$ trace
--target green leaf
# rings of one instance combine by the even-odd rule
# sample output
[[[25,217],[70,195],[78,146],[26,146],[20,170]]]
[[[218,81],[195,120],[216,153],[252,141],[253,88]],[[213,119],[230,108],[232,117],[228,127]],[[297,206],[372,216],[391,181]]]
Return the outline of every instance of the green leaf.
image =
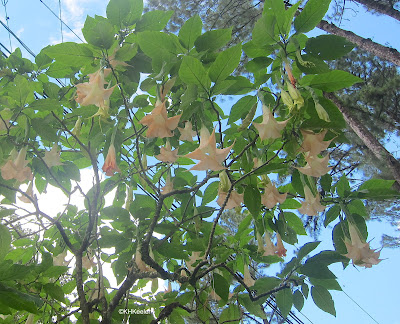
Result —
[[[300,14],[295,18],[294,22],[294,26],[297,34],[306,33],[310,31],[315,28],[322,19],[326,13],[329,7],[331,0],[309,0],[304,7]]]
[[[323,60],[332,60],[337,59],[343,56],[349,52],[353,49],[355,45],[343,37],[338,36],[334,35],[321,35],[316,37],[308,39],[306,45],[305,52],[310,54]]]
[[[29,107],[35,110],[42,111],[53,111],[62,113],[63,109],[58,99],[38,99],[29,105]]]
[[[311,295],[315,304],[322,310],[333,315],[334,316],[336,316],[336,312],[334,304],[334,302],[331,295],[327,289],[321,286],[313,286],[311,289]]]
[[[47,140],[51,142],[56,142],[58,139],[57,133],[55,128],[48,123],[46,119],[36,118],[31,120],[31,123],[32,127],[37,133],[39,135],[45,140]]]
[[[275,34],[275,30],[276,18],[271,15],[263,15],[260,19],[256,21],[252,33],[252,42],[260,47],[274,44],[279,41],[279,37]]]
[[[161,31],[167,24],[171,17],[173,13],[173,11],[169,11],[153,10],[155,11],[150,11],[144,14],[141,19],[137,22],[135,30],[136,32],[147,31]]]
[[[252,289],[257,290],[258,293],[266,293],[279,286],[282,280],[276,277],[263,277],[258,279],[257,279]]]
[[[107,17],[110,21],[113,24],[120,28],[124,26],[129,26],[134,24],[141,16],[143,9],[143,0],[110,0],[108,4],[106,9]]]
[[[218,191],[219,182],[218,181],[214,181],[216,182],[213,182],[205,189],[202,201],[202,204],[203,206],[212,201],[217,197]]]
[[[257,97],[248,95],[239,99],[232,107],[229,115],[228,124],[231,124],[241,118],[244,119],[250,110],[253,106],[253,105],[257,103]]]
[[[241,318],[241,313],[237,305],[233,304],[229,304],[229,306],[223,310],[220,316],[219,321],[221,323],[226,323],[239,324],[239,322]]]
[[[28,82],[28,80],[21,75],[17,74],[14,79],[14,83],[10,82],[6,89],[9,96],[14,99],[19,107],[22,108],[27,104],[28,104],[34,101],[34,97],[32,89],[32,84]]]
[[[339,215],[341,210],[340,205],[336,205],[336,204],[330,208],[325,214],[324,226],[327,227],[327,225],[336,219]]]
[[[41,306],[43,304],[39,298],[33,296],[19,291],[11,287],[4,285],[0,283],[0,303],[14,309],[27,311],[31,313],[37,314],[37,306]]]
[[[52,283],[47,283],[49,284],[44,285],[44,289],[46,292],[48,294],[53,298],[61,302],[65,302],[65,298],[63,290],[61,287],[57,285]]]
[[[182,245],[178,243],[170,243],[166,241],[161,245],[157,248],[157,252],[164,256],[168,258],[181,259],[186,259],[187,257],[187,253],[182,250]]]
[[[11,235],[8,229],[5,225],[0,224],[0,263],[4,258],[4,257],[8,252],[10,248],[11,244]]]
[[[319,285],[329,290],[336,290],[340,291],[342,290],[339,284],[336,279],[322,279],[310,278],[310,282],[315,286]]]
[[[260,303],[255,302],[251,301],[251,300],[248,294],[239,294],[238,297],[239,303],[246,308],[249,313],[254,315],[258,317],[263,319],[267,319],[267,317],[266,315],[261,309]]]
[[[229,29],[221,29],[208,31],[203,34],[196,39],[194,44],[198,52],[207,51],[214,51],[226,45],[230,41],[231,37],[232,29],[228,28]]]
[[[179,39],[184,47],[189,50],[193,48],[194,45],[197,38],[201,35],[202,29],[202,23],[201,19],[197,14],[186,21],[181,28],[179,32]]]
[[[348,72],[339,70],[334,70],[329,72],[316,75],[306,75],[298,82],[302,85],[310,86],[320,90],[328,92],[333,92],[345,88],[349,87],[356,83],[364,82],[363,80],[353,75]]]
[[[255,58],[247,63],[246,63],[245,67],[249,72],[256,73],[261,71],[264,72],[267,68],[273,61],[271,58],[265,57],[257,57]]]
[[[279,0],[272,0],[264,3],[263,15],[269,15],[273,16],[276,20],[276,23],[278,31],[280,35],[285,35],[286,33],[286,26],[287,18],[284,1]]]
[[[93,52],[89,48],[88,44],[79,44],[70,42],[63,43],[45,47],[41,52],[41,53],[55,60],[63,65],[82,66],[91,63],[94,59]]]
[[[87,42],[92,45],[104,49],[110,49],[114,41],[114,35],[115,35],[113,27],[109,21],[105,18],[100,16],[95,15],[95,18],[87,16],[82,32]]]
[[[336,276],[330,271],[326,265],[321,263],[315,262],[311,262],[307,261],[304,265],[299,268],[298,272],[310,277],[320,279],[336,279]]]
[[[216,273],[214,275],[213,273],[214,285],[214,289],[217,294],[223,299],[221,300],[227,301],[229,297],[229,284],[227,280],[222,276]]]
[[[185,56],[182,61],[179,71],[179,75],[183,82],[190,84],[195,84],[201,86],[205,91],[209,90],[211,85],[211,81],[207,74],[205,69],[201,62],[197,59],[193,57],[189,56]]]
[[[276,295],[276,303],[280,310],[284,318],[286,318],[290,311],[292,307],[293,303],[293,296],[290,288],[288,289],[283,289],[277,292]]]
[[[347,197],[350,193],[351,190],[350,185],[345,175],[343,175],[336,184],[336,190],[337,194],[341,197]]]
[[[303,245],[300,249],[297,254],[298,259],[302,259],[303,258],[316,248],[317,248],[320,243],[321,242],[318,241],[314,242],[309,242]]]
[[[244,203],[252,215],[253,215],[256,219],[258,215],[260,210],[261,204],[261,195],[259,190],[256,186],[252,185],[248,185],[245,190],[244,193]]]
[[[152,58],[157,58],[161,57],[165,61],[170,60],[178,54],[176,43],[174,39],[175,35],[171,35],[164,33],[156,31],[145,31],[137,34],[137,40],[142,51],[147,55]]]
[[[242,51],[241,50],[241,44],[236,45],[236,46],[229,48],[218,55],[217,58],[210,67],[208,73],[211,80],[216,83],[226,79],[237,67],[240,61]]]
[[[298,290],[296,290],[293,295],[293,303],[296,309],[300,312],[304,305],[304,298],[302,293]]]
[[[306,55],[302,55],[302,59],[307,62],[308,62],[312,63],[310,64],[312,65],[306,66],[301,65],[298,60],[296,56],[296,64],[300,71],[304,72],[306,74],[314,74],[325,73],[330,71],[329,65],[327,63],[320,59],[309,54],[304,54]]]
[[[307,235],[306,231],[305,231],[303,222],[302,221],[296,214],[289,212],[285,212],[284,215],[288,225],[299,235]]]

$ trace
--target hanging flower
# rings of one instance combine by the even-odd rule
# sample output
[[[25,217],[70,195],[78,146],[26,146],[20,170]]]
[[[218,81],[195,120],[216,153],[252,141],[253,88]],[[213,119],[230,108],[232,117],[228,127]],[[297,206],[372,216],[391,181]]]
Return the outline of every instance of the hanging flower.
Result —
[[[60,152],[58,149],[58,145],[55,143],[54,143],[51,150],[50,151],[46,151],[43,160],[50,169],[53,166],[59,166],[64,164],[60,162]]]
[[[104,79],[110,72],[110,69],[101,69],[96,72],[92,74],[89,74],[89,82],[81,83],[76,85],[77,91],[77,95],[76,102],[80,104],[81,106],[85,106],[93,104],[101,108],[105,106],[105,101],[109,99],[115,87],[115,86],[108,89],[104,89],[104,84],[106,83]]]
[[[317,216],[319,212],[323,212],[325,210],[326,206],[321,205],[320,202],[320,196],[318,192],[315,197],[308,186],[305,186],[304,189],[305,196],[305,200],[302,202],[302,206],[297,210],[301,213],[310,216]]]
[[[10,155],[10,159],[6,163],[6,164],[1,167],[1,175],[4,180],[8,180],[15,179],[20,182],[24,182],[24,181],[33,179],[33,175],[31,169],[27,165],[29,162],[25,160],[27,151],[27,147],[25,145],[20,151],[16,157],[14,156],[16,155],[15,151]]]
[[[176,116],[168,118],[166,109],[165,105],[165,101],[161,103],[161,102],[157,101],[155,107],[151,113],[143,117],[140,121],[141,125],[149,126],[145,137],[149,138],[160,137],[158,138],[172,137],[173,135],[171,131],[175,129],[179,122],[181,115]]]
[[[237,191],[233,189],[231,192],[226,205],[225,206],[226,209],[231,209],[236,207],[240,207],[243,202],[243,194],[240,194],[236,192]],[[219,188],[218,195],[217,203],[221,208],[227,196],[227,192],[225,192],[220,189]]]
[[[18,197],[19,199],[20,200],[25,203],[32,203],[32,200],[36,200],[36,195],[33,194],[33,182],[32,180],[29,184],[27,189],[25,193],[32,199],[30,199],[24,195],[22,195]]]
[[[56,256],[53,256],[53,265],[56,266],[65,266],[69,264],[69,262],[65,260],[65,259],[67,255],[67,251],[65,248],[65,250]]]
[[[378,264],[382,260],[379,259],[380,253],[370,248],[369,243],[366,243],[360,236],[358,229],[354,225],[349,222],[350,240],[346,237],[344,242],[346,246],[348,253],[343,256],[345,256],[353,261],[353,264],[366,267],[366,268],[370,268],[374,265]]]
[[[222,149],[216,149],[215,128],[210,136],[210,134],[207,129],[203,126],[200,132],[200,144],[198,148],[194,151],[184,156],[188,158],[198,160],[200,161],[189,170],[209,170],[216,171],[225,169],[222,163],[226,158],[234,144],[226,148]]]
[[[170,144],[168,140],[165,146],[166,147],[161,147],[160,152],[161,153],[155,156],[158,160],[168,163],[173,163],[177,160],[178,156],[178,149],[172,150],[172,149]]]
[[[116,155],[115,148],[113,143],[111,143],[109,147],[107,155],[103,165],[102,169],[106,174],[108,176],[113,176],[114,174],[114,172],[120,172],[120,170],[117,165],[116,160]]]
[[[277,253],[277,249],[272,242],[271,239],[270,235],[268,231],[265,231],[264,238],[265,245],[264,246],[264,252],[263,256],[267,256],[274,255]]]
[[[281,132],[285,127],[288,121],[289,120],[279,122],[275,119],[270,109],[265,105],[264,104],[262,108],[263,110],[263,119],[262,123],[253,123],[254,127],[255,126],[259,133],[261,140],[270,139],[276,139],[281,137]]]
[[[327,149],[330,144],[332,140],[326,141],[324,141],[324,138],[327,132],[327,130],[321,132],[316,134],[314,132],[306,130],[301,130],[304,140],[303,138],[303,142],[301,145],[300,152],[309,152],[310,157],[311,156],[316,156],[323,151]]]
[[[185,123],[185,127],[183,128],[178,127],[179,130],[181,134],[179,138],[179,140],[184,141],[188,141],[193,142],[193,137],[196,136],[196,132],[192,130],[192,125],[190,121],[188,121]]]
[[[243,272],[244,277],[243,280],[245,284],[249,287],[253,286],[255,284],[255,280],[252,277],[249,270],[249,267],[245,265],[244,268],[244,274]]]
[[[202,253],[198,251],[194,251],[189,258],[189,260],[187,262],[185,261],[187,269],[192,272],[195,268],[195,266],[193,266],[196,262],[196,261],[200,259],[200,254]]]
[[[280,257],[286,256],[286,253],[287,251],[284,246],[280,235],[279,233],[276,234],[277,238],[276,251],[275,253]]]
[[[287,194],[287,193],[280,194],[277,189],[275,185],[273,185],[271,181],[265,187],[265,191],[263,195],[261,197],[261,203],[269,209],[275,207],[278,202],[282,203],[286,200]]]
[[[306,166],[302,167],[297,167],[298,170],[304,174],[307,175],[315,177],[319,177],[325,174],[332,169],[330,168],[332,167],[328,167],[329,159],[329,154],[322,158],[315,156],[310,155],[310,153],[306,153],[305,158],[306,162],[307,162]]]
[[[90,257],[87,255],[86,255],[82,257],[82,267],[87,270],[91,269],[92,267],[96,266],[96,262],[94,260],[94,256]]]
[[[165,186],[161,188],[161,194],[165,194],[164,195],[173,191],[173,181],[172,183],[170,175],[168,175],[165,183]]]
[[[154,269],[147,265],[142,259],[141,253],[140,251],[140,247],[139,244],[136,250],[135,257],[135,262],[139,270],[144,272],[153,271],[154,271]]]

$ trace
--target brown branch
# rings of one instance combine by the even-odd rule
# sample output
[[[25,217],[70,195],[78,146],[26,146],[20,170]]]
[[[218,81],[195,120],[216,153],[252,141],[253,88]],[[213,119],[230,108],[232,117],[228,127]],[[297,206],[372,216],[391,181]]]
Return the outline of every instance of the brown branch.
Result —
[[[399,21],[400,21],[400,11],[397,10],[392,7],[381,2],[379,2],[372,0],[352,0],[359,3],[367,7],[367,8],[377,12],[391,17]]]
[[[350,31],[344,30],[324,20],[323,20],[316,26],[319,28],[331,34],[343,37],[354,44],[358,47],[367,51],[385,60],[389,61],[398,66],[400,66],[400,53],[396,49],[382,45],[372,41],[372,40],[361,37]]]
[[[160,322],[171,314],[175,308],[179,308],[178,307],[183,309],[190,313],[194,311],[182,305],[178,302],[173,302],[162,309],[159,316],[154,320],[149,323],[154,324],[156,324]]]
[[[330,93],[324,93],[325,97],[331,100],[337,105],[338,109],[342,112],[343,116],[347,123],[351,128],[368,148],[375,156],[380,162],[384,163],[388,170],[390,170],[395,181],[394,188],[400,192],[400,163],[376,138],[362,123],[353,116],[348,108],[343,105],[338,98],[334,94]]]

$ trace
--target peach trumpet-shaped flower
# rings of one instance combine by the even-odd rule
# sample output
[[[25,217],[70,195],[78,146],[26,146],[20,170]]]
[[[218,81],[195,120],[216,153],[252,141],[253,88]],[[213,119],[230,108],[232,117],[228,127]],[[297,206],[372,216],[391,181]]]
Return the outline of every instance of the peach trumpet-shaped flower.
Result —
[[[178,149],[172,150],[170,143],[167,140],[165,147],[161,147],[160,152],[161,153],[155,156],[158,160],[168,163],[173,163],[177,160],[178,156]]]
[[[329,159],[329,154],[322,158],[315,156],[310,155],[310,153],[306,153],[305,158],[306,162],[307,162],[306,166],[302,167],[297,167],[298,170],[303,174],[315,177],[319,177],[325,174],[331,170],[331,167],[328,167]]]
[[[362,239],[361,238],[357,228],[353,224],[349,223],[350,240],[346,237],[344,242],[346,246],[348,253],[343,256],[345,256],[353,261],[353,264],[366,267],[366,268],[370,268],[374,265],[378,264],[382,260],[379,259],[380,253],[375,250],[370,248],[369,244]]]
[[[274,253],[280,257],[286,256],[286,253],[287,251],[284,246],[280,235],[281,234],[277,233],[277,237],[276,252]]]
[[[117,165],[116,160],[116,153],[115,148],[113,143],[111,143],[109,147],[107,155],[103,165],[102,169],[106,174],[108,176],[113,176],[114,174],[114,172],[120,172],[120,170]]]
[[[210,134],[207,129],[203,126],[200,131],[200,144],[198,148],[194,151],[184,156],[188,158],[198,160],[200,161],[189,170],[209,170],[216,171],[225,169],[222,163],[226,158],[234,144],[226,148],[222,149],[216,149],[215,128],[210,136]]]
[[[240,207],[243,202],[243,194],[240,194],[235,191],[237,190],[232,190],[229,197],[226,205],[225,206],[226,209],[232,209],[236,207]],[[218,191],[218,196],[217,203],[221,208],[227,196],[227,192],[225,192],[221,190]]]
[[[196,136],[196,132],[192,130],[192,125],[190,121],[188,121],[185,123],[185,127],[183,128],[178,127],[179,130],[181,134],[179,138],[179,140],[184,141],[188,141],[193,142],[193,137]]]
[[[280,194],[277,189],[275,185],[271,182],[269,182],[265,187],[265,191],[263,195],[261,197],[261,203],[269,209],[275,207],[278,202],[282,203],[286,200],[287,194],[287,193]]]
[[[321,132],[316,134],[314,132],[306,130],[301,130],[304,140],[303,138],[303,142],[301,145],[300,152],[309,152],[310,157],[311,156],[315,156],[327,149],[330,144],[332,140],[326,141],[324,141],[324,138],[327,132],[327,130]]]
[[[76,102],[80,104],[81,106],[85,106],[93,104],[101,108],[105,106],[105,101],[109,99],[115,87],[115,86],[108,89],[104,89],[105,82],[104,77],[110,73],[110,69],[100,70],[92,74],[89,74],[89,82],[81,83],[76,85],[77,91],[77,95]]]
[[[50,169],[53,166],[58,166],[63,165],[60,160],[60,152],[56,143],[54,143],[51,150],[50,151],[46,151],[43,160]]]
[[[195,268],[194,264],[195,264],[197,260],[201,259],[200,254],[202,253],[198,251],[193,251],[195,252],[192,252],[191,256],[190,256],[188,261],[185,261],[187,269],[192,272]]]
[[[32,203],[32,200],[36,200],[36,195],[34,195],[33,190],[33,182],[32,180],[29,184],[27,189],[25,193],[27,196],[22,195],[18,197],[19,199],[20,200],[25,203]],[[31,199],[30,199],[27,197],[28,195]]]
[[[6,163],[6,164],[1,167],[1,175],[4,180],[8,180],[15,179],[20,182],[24,182],[24,181],[33,179],[33,175],[31,169],[27,165],[29,162],[25,160],[27,151],[27,147],[25,145],[20,151],[17,155],[15,151],[10,154],[10,159]]]
[[[281,137],[281,132],[287,124],[288,120],[279,122],[275,119],[270,109],[265,105],[264,104],[262,108],[263,110],[263,119],[262,123],[253,123],[253,124],[258,131],[261,140],[270,139],[276,139]]]
[[[265,244],[264,247],[264,252],[263,256],[267,256],[274,255],[277,253],[277,249],[272,242],[271,239],[269,232],[266,231],[264,236],[264,240]]]
[[[173,181],[172,183],[170,175],[168,175],[166,180],[165,183],[164,187],[161,188],[161,194],[165,194],[164,195],[173,191]]]
[[[297,210],[301,213],[310,216],[317,216],[319,212],[323,212],[326,208],[326,206],[321,205],[320,202],[320,196],[318,192],[315,197],[309,187],[305,185],[304,190],[305,195],[305,199],[302,203],[302,206]]]
[[[151,113],[143,117],[140,121],[141,125],[149,126],[145,137],[150,138],[158,137],[160,138],[171,137],[173,136],[172,132],[177,126],[179,122],[181,115],[176,116],[168,118],[166,109],[165,105],[165,101],[161,103],[161,102],[157,101],[155,107]]]
[[[244,277],[243,280],[245,284],[249,287],[253,286],[255,284],[255,280],[252,277],[250,273],[249,268],[247,265],[244,265],[244,274],[243,272]]]

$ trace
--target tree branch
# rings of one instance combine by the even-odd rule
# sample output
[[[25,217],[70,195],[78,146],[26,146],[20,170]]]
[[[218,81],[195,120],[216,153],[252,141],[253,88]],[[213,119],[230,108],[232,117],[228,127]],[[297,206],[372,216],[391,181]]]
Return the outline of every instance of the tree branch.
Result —
[[[400,54],[395,48],[387,47],[372,41],[372,40],[361,37],[350,31],[344,30],[324,20],[323,20],[316,26],[319,28],[331,34],[344,37],[349,41],[353,43],[358,47],[367,51],[385,60],[389,61],[398,66],[400,66]]]
[[[396,181],[394,187],[396,190],[400,191],[400,163],[376,138],[362,123],[353,116],[348,108],[343,105],[338,98],[334,94],[330,93],[324,93],[324,96],[334,102],[342,113],[347,123],[379,161],[385,164],[387,168],[391,171],[393,177]]]
[[[372,0],[352,0],[359,3],[365,6],[369,9],[371,9],[381,14],[383,14],[391,17],[399,21],[400,21],[400,11],[399,11],[395,9],[391,6]]]

